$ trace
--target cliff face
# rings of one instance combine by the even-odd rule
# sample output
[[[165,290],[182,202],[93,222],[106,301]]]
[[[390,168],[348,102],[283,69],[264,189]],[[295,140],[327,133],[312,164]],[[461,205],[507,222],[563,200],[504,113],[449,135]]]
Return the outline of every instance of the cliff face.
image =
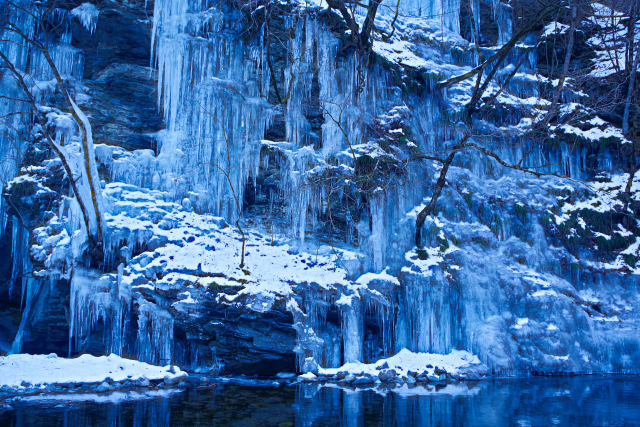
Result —
[[[640,355],[638,275],[640,176],[628,175],[637,152],[619,128],[616,111],[605,117],[595,106],[606,87],[581,92],[574,79],[563,91],[558,116],[537,139],[526,129],[549,108],[559,70],[549,61],[548,49],[561,56],[567,35],[566,24],[542,22],[507,56],[488,92],[497,95],[470,119],[464,109],[474,88],[474,78],[440,90],[435,83],[465,73],[508,41],[514,33],[513,8],[500,2],[408,1],[394,20],[394,5],[380,8],[370,52],[353,48],[343,19],[322,4],[156,0],[84,4],[62,1],[55,48],[71,92],[91,121],[104,198],[106,256],[100,268],[86,268],[79,255],[78,211],[70,197],[67,179],[33,123],[20,121],[17,138],[22,148],[3,172],[2,239],[0,350],[18,352],[115,353],[158,364],[170,361],[185,368],[265,375],[384,358],[404,348],[418,352],[447,353],[454,349],[469,350],[496,373],[636,371]],[[596,42],[600,23],[585,16],[572,64],[599,78],[604,66]],[[435,210],[426,217],[419,249],[414,242],[416,216],[430,201],[446,156],[456,152]],[[55,85],[40,98],[43,105],[64,109]],[[23,63],[24,71],[41,73],[40,82],[51,78],[32,61]],[[537,175],[502,166],[496,159],[538,171]],[[17,90],[6,73],[0,83],[7,93]],[[470,133],[469,141],[485,149],[455,147]],[[15,147],[3,135],[3,154]],[[484,44],[480,50],[470,42],[477,37]],[[1,111],[15,108],[3,100]],[[449,11],[436,20],[433,11]],[[244,265],[239,265],[245,237]]]

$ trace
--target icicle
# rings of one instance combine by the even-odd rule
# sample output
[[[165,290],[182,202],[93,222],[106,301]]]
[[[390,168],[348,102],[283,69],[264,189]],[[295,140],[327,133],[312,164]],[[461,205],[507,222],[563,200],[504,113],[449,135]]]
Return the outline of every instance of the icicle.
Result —
[[[168,365],[173,363],[173,327],[174,321],[172,316],[167,312],[142,298],[138,300],[138,334],[137,338],[138,354],[138,360],[159,365]]]
[[[398,318],[396,325],[396,337],[395,350],[398,351],[403,348],[407,348],[413,351],[425,352],[448,353],[453,347],[453,338],[459,334],[453,329],[461,326],[455,323],[453,314],[458,311],[456,294],[451,288],[447,281],[438,273],[437,277],[429,278],[419,275],[409,275],[403,283],[403,293],[399,302]]]
[[[90,32],[93,35],[95,32],[97,25],[99,14],[100,13],[96,6],[91,3],[84,3],[71,11],[71,15],[79,20],[86,30]]]
[[[353,296],[350,298],[351,304],[342,308],[342,327],[344,354],[344,363],[363,361],[363,320],[362,303],[359,297]]]
[[[152,47],[153,60],[158,69],[158,101],[163,111],[167,129],[160,137],[160,146],[156,166],[162,179],[156,184],[162,189],[172,193],[180,201],[189,190],[199,193],[198,208],[232,219],[238,215],[235,199],[242,205],[246,182],[259,168],[260,142],[273,113],[266,101],[269,75],[264,58],[264,49],[259,45],[246,45],[232,30],[240,30],[233,16],[226,16],[222,9],[208,7],[204,2],[195,4],[184,1],[155,1]]]
[[[498,27],[498,38],[497,45],[503,45],[508,42],[512,35],[512,9],[510,5],[504,3],[500,0],[493,0],[492,6],[493,8],[493,15]]]
[[[12,262],[11,277],[9,285],[9,296],[12,296],[14,288],[18,283],[18,279],[21,278],[24,285],[24,281],[25,273],[29,273],[28,266],[29,266],[28,241],[29,232],[21,225],[18,219],[14,217],[12,220],[12,252],[11,250]],[[24,295],[25,289],[23,286],[22,289],[21,308],[24,307]]]
[[[11,98],[22,98],[23,95],[10,72],[5,72],[0,77],[0,92],[8,98],[0,100],[0,152],[0,188],[4,188],[7,182],[15,176],[19,164],[22,158],[25,148],[21,143],[15,143],[23,140],[20,131],[29,123],[29,118],[19,113],[25,109],[23,103],[11,101]],[[8,31],[0,32],[0,48],[18,70],[27,71],[30,53],[29,46],[24,43],[20,36],[16,32]],[[3,20],[13,23],[30,38],[34,37],[35,18],[29,13],[29,9],[24,10],[19,7],[12,7],[4,6],[9,16],[3,16]],[[29,6],[25,3],[18,2],[18,6]]]
[[[21,353],[24,338],[30,327],[32,318],[35,312],[42,308],[40,303],[40,307],[37,306],[40,289],[45,284],[41,281],[24,275],[22,280],[23,298],[23,306],[22,315],[19,327],[11,347],[11,354]]]
[[[120,275],[120,267],[118,276],[106,275],[98,277],[95,273],[76,269],[71,281],[70,298],[69,354],[84,350],[95,327],[100,323],[104,328],[104,344],[105,352],[121,355],[124,348],[124,338],[126,331],[126,320],[129,314],[130,300],[130,291],[121,284]]]
[[[460,0],[402,0],[400,3],[400,14],[404,16],[421,17],[430,19],[438,23],[445,29],[459,34],[460,30],[459,24],[460,4]],[[383,3],[394,12],[398,0],[387,0]]]

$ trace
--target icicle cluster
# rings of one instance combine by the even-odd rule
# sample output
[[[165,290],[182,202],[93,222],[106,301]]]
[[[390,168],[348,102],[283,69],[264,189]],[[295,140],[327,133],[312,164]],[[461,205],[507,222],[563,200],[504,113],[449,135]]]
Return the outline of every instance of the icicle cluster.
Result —
[[[192,197],[195,206],[218,215],[234,218],[238,215],[235,199],[241,204],[244,198],[244,188],[249,177],[255,177],[259,165],[260,143],[272,115],[271,108],[265,101],[269,87],[269,77],[262,46],[246,46],[233,30],[238,24],[240,17],[206,2],[194,2],[183,0],[163,0],[155,2],[152,39],[154,64],[158,67],[158,100],[168,128],[159,136],[160,145],[156,171],[153,177],[154,187],[172,192],[177,198]]]

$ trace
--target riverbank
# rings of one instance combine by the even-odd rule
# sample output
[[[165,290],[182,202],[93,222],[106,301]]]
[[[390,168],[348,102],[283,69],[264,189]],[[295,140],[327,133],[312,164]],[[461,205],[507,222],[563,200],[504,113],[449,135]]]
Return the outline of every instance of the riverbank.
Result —
[[[175,387],[186,380],[188,374],[175,366],[157,366],[112,355],[99,357],[88,355],[82,355],[76,358],[61,358],[55,354],[45,355],[16,354],[0,357],[0,393],[26,394],[104,392],[125,388],[144,387],[162,388]]]
[[[405,384],[451,383],[467,380],[478,380],[488,377],[490,372],[487,366],[480,361],[478,357],[466,351],[454,350],[447,354],[419,353],[403,349],[391,357],[381,359],[374,363],[363,363],[359,362],[347,363],[337,368],[319,368],[313,365],[313,360],[305,360],[305,367],[308,372],[298,377],[301,382],[325,382],[356,386],[372,386],[378,384],[389,386]]]

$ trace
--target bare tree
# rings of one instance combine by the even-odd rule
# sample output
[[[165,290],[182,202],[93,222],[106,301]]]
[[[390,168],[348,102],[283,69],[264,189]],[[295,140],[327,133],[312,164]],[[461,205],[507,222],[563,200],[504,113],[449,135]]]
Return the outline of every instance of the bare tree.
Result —
[[[91,125],[87,117],[74,101],[66,85],[65,80],[58,69],[49,49],[51,40],[49,31],[50,25],[47,19],[56,7],[56,2],[50,2],[44,6],[37,4],[26,6],[13,1],[6,1],[7,7],[12,8],[13,15],[24,14],[33,19],[36,31],[31,32],[12,21],[5,22],[1,29],[6,34],[17,35],[17,38],[3,38],[0,43],[3,48],[0,52],[1,63],[15,80],[18,86],[24,93],[26,101],[30,104],[34,119],[40,124],[45,138],[52,150],[60,160],[69,179],[71,187],[82,214],[88,237],[89,249],[91,259],[99,263],[104,255],[103,221],[101,207],[101,188],[95,159]],[[74,171],[74,160],[64,147],[64,141],[57,141],[49,130],[48,119],[40,106],[39,101],[32,92],[36,82],[26,71],[20,69],[4,51],[12,43],[17,44],[23,49],[36,51],[42,54],[54,78],[68,108],[69,112],[76,124],[81,138],[82,158],[79,170]]]
[[[503,167],[538,177],[551,176],[568,179],[564,174],[552,172],[544,172],[549,165],[525,166],[533,148],[523,153],[520,159],[512,163],[503,159],[495,152],[480,144],[482,135],[475,135],[471,128],[470,116],[479,113],[496,101],[505,90],[527,58],[525,53],[514,61],[513,52],[524,39],[543,27],[554,17],[560,17],[570,24],[562,39],[566,41],[564,48],[564,57],[558,77],[550,96],[551,100],[548,109],[541,120],[533,121],[539,125],[524,137],[534,139],[532,146],[549,136],[548,129],[544,129],[552,120],[558,120],[558,113],[566,83],[570,77],[577,32],[581,21],[590,10],[591,0],[540,0],[533,3],[526,1],[513,2],[515,30],[510,39],[501,46],[496,46],[493,54],[485,58],[481,49],[479,34],[475,34],[475,46],[478,54],[479,64],[468,71],[435,84],[437,89],[444,89],[470,79],[475,79],[470,98],[464,109],[466,121],[458,131],[461,136],[458,142],[446,149],[443,154],[415,154],[408,161],[430,160],[440,164],[441,168],[429,201],[416,217],[415,245],[421,247],[421,231],[427,217],[435,213],[438,200],[447,182],[447,175],[459,152],[468,151],[490,158]],[[346,47],[352,46],[365,60],[371,53],[372,33],[376,30],[373,24],[380,2],[372,1],[365,5],[349,0],[328,0],[329,7],[339,13],[350,33]],[[344,136],[356,166],[358,159],[349,135],[342,123],[342,114],[331,115],[329,110],[322,108],[325,119],[333,121]],[[501,75],[507,61],[513,61],[513,67],[506,78],[495,89],[497,76]],[[635,93],[633,83],[637,66],[629,66],[629,94]],[[355,7],[366,8],[366,16],[362,22],[355,19]],[[353,176],[349,177],[350,182],[366,180],[369,176],[359,176],[360,171],[355,167]],[[394,33],[399,5],[398,1],[390,35],[381,32],[383,39],[387,39]],[[634,106],[631,94],[627,98],[627,111],[626,116],[630,116]],[[637,10],[630,6],[629,16],[637,21]],[[275,84],[277,99],[287,101],[289,96],[281,96]],[[640,55],[630,54],[629,58],[637,62]],[[367,61],[362,61],[362,69],[367,66]],[[475,32],[479,23],[474,23]]]
[[[557,114],[560,100],[566,79],[568,75],[574,48],[576,27],[577,27],[579,21],[578,14],[578,6],[569,0],[569,5],[571,17],[568,38],[562,72],[555,90],[551,104],[547,113],[543,119],[539,122],[541,127],[546,127],[549,123]]]
[[[377,12],[382,0],[370,0],[366,7],[367,13],[361,28],[358,24],[355,18],[355,8],[361,4],[356,1],[328,0],[327,3],[329,7],[338,11],[344,20],[350,30],[352,43],[355,48],[362,52],[370,48],[371,42],[371,35],[374,28],[374,23]],[[349,10],[348,5],[354,6]]]
[[[494,102],[505,89],[526,58],[521,58],[496,92],[485,98],[483,96],[508,57],[519,42],[537,28],[542,27],[553,14],[564,13],[568,8],[571,19],[563,69],[549,109],[543,120],[546,125],[556,116],[564,86],[568,73],[574,47],[575,35],[579,20],[579,7],[589,6],[584,0],[550,1],[538,1],[538,7],[520,8],[527,11],[515,17],[520,27],[505,44],[498,48],[495,53],[467,72],[440,82],[435,86],[441,90],[474,77],[476,78],[470,100],[465,107],[465,115],[467,119],[473,114]],[[421,248],[421,231],[427,217],[435,213],[437,202],[446,183],[446,177],[457,153],[470,148],[479,154],[491,158],[503,167],[538,177],[553,176],[569,180],[567,176],[552,172],[540,172],[549,165],[533,166],[523,166],[531,150],[525,152],[515,164],[505,161],[495,152],[473,141],[471,137],[471,129],[463,130],[464,136],[449,150],[449,154],[444,158],[426,155],[419,155],[414,158],[431,160],[441,164],[440,173],[429,201],[416,216],[415,245]]]
[[[632,106],[632,101],[635,88],[635,82],[639,63],[640,51],[640,43],[636,42],[636,27],[638,23],[640,15],[640,6],[637,1],[630,0],[627,9],[628,11],[626,49],[625,55],[626,59],[625,63],[628,76],[628,87],[625,102],[622,124],[622,129],[625,134],[629,134],[630,128],[630,114]]]
[[[213,166],[223,174],[229,186],[235,205],[237,213],[237,217],[235,223],[236,226],[241,235],[242,244],[241,251],[241,257],[239,266],[242,270],[245,266],[245,258],[246,236],[241,224],[242,218],[242,209],[241,202],[238,197],[235,187],[231,178],[232,169],[231,162],[231,150],[229,140],[224,122],[223,119],[221,124],[225,143],[227,158],[226,166],[224,167],[216,163],[210,163]]]
[[[542,3],[540,9],[532,16],[521,19],[520,27],[507,42],[498,49],[495,53],[467,72],[450,78],[437,83],[436,88],[443,89],[450,87],[455,84],[462,82],[476,76],[476,82],[470,100],[466,105],[465,110],[469,115],[475,112],[480,101],[499,70],[510,53],[518,43],[534,29],[541,26],[551,14],[561,8],[565,6],[565,0],[559,1],[547,1]],[[508,78],[500,92],[517,71],[520,65]],[[492,101],[496,98],[492,96],[488,99]]]

